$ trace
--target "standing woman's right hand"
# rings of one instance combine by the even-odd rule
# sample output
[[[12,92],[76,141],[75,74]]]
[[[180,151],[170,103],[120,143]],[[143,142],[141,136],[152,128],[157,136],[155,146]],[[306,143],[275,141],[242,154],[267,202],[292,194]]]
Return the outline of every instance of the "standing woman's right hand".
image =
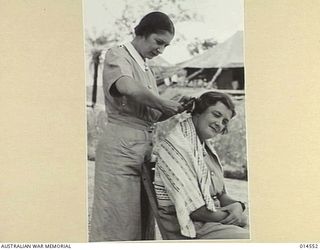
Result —
[[[155,109],[159,110],[162,114],[159,120],[160,121],[167,119],[172,116],[183,111],[183,107],[179,102],[165,99],[152,93],[149,89],[135,82],[135,80],[128,76],[124,76],[116,80],[115,87],[119,95],[123,95],[133,99],[137,102]]]
[[[159,119],[159,121],[162,121],[167,119],[170,118],[170,117],[182,112],[183,110],[183,106],[178,102],[170,100],[165,99],[161,99],[161,107],[160,111],[162,112],[162,116]]]

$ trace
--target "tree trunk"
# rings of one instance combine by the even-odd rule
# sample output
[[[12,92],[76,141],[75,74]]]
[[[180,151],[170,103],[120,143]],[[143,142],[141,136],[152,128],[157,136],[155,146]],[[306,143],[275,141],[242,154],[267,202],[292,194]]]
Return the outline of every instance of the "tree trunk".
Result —
[[[94,108],[96,103],[97,97],[97,84],[98,74],[99,60],[94,60],[94,68],[93,83],[92,100],[92,108]]]

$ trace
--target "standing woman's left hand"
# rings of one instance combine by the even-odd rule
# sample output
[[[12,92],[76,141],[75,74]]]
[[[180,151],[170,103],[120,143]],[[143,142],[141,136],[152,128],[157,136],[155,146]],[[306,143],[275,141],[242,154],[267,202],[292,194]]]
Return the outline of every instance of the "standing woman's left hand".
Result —
[[[242,217],[243,212],[241,204],[238,202],[234,202],[236,203],[233,203],[221,208],[222,211],[226,211],[230,214],[227,217],[220,221],[220,223],[225,224],[241,225]]]

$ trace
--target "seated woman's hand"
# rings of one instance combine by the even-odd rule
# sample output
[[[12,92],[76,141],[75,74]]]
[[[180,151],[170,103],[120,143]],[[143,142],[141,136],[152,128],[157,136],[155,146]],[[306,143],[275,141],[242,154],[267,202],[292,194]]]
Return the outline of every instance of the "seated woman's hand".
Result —
[[[221,208],[221,211],[225,211],[229,213],[229,214],[227,217],[220,221],[220,223],[225,224],[229,224],[238,225],[240,226],[243,222],[243,212],[241,204],[238,202],[236,202]]]
[[[240,223],[239,224],[240,227],[247,227],[248,225],[248,219],[247,215],[243,213],[241,219]]]

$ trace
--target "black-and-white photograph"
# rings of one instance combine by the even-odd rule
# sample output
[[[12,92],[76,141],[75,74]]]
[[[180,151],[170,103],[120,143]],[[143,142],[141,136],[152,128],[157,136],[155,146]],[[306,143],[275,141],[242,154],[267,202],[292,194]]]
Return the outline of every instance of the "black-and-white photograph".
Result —
[[[250,239],[250,208],[248,186],[248,176],[245,104],[244,21],[244,0],[86,0],[83,2],[86,69],[87,151],[88,183],[88,230],[90,242],[161,240],[197,240]]]

